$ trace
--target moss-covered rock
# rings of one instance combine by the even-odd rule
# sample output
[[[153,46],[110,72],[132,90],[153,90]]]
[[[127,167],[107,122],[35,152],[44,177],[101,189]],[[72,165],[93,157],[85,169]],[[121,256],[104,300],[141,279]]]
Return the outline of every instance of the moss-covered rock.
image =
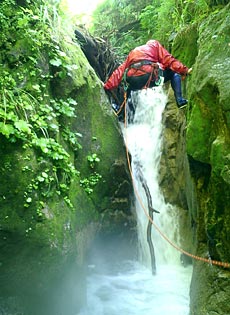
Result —
[[[178,33],[173,42],[172,51],[173,56],[174,56],[189,68],[192,67],[195,62],[198,52],[198,46],[197,42],[198,38],[198,27],[197,23],[193,23]]]
[[[4,34],[10,36],[9,27],[15,28],[14,22],[18,25],[18,38],[27,35],[26,44],[32,49],[24,55],[21,45],[26,41],[8,38],[8,45],[1,43],[1,62],[5,65],[0,71],[7,71],[7,81],[0,80],[0,100],[1,172],[0,195],[1,204],[0,219],[0,309],[4,312],[1,301],[17,300],[9,308],[16,304],[22,314],[46,315],[55,314],[76,314],[84,301],[86,292],[84,288],[85,282],[85,268],[84,263],[87,251],[101,225],[101,215],[102,211],[126,213],[130,217],[130,181],[126,166],[125,151],[123,140],[117,121],[112,112],[101,83],[88,63],[78,44],[73,40],[74,34],[59,35],[57,43],[57,34],[52,36],[46,24],[50,22],[51,15],[43,25],[36,11],[41,9],[39,3],[35,3],[28,12],[15,4],[14,18],[8,23],[7,15],[12,16],[13,1],[5,1],[2,13],[6,30]],[[90,163],[88,157],[97,156],[96,163]],[[111,215],[115,224],[124,224],[115,217]],[[19,82],[19,73],[24,74],[25,81]],[[32,36],[31,24],[38,32]],[[37,38],[45,40],[43,48]],[[8,313],[14,313],[12,308]],[[13,55],[17,60],[12,60]]]
[[[188,154],[199,160],[204,161],[205,155],[207,163],[213,141],[220,135],[226,139],[225,141],[228,142],[229,134],[229,101],[230,93],[228,87],[228,83],[230,79],[229,71],[226,71],[229,66],[229,44],[230,40],[229,33],[229,16],[226,8],[210,18],[199,27],[199,53],[193,68],[193,74],[189,84],[189,92],[190,106],[188,114],[189,121],[187,131],[187,142]],[[202,137],[198,141],[197,136]]]
[[[188,204],[194,231],[194,236],[197,255],[203,257],[226,262],[230,262],[229,231],[229,211],[230,207],[229,196],[229,153],[230,149],[229,108],[230,91],[228,87],[230,82],[230,60],[229,47],[230,43],[229,20],[229,4],[225,8],[210,15],[198,28],[198,53],[194,63],[192,76],[188,79],[187,90],[189,102],[187,109],[186,148],[189,158],[190,172],[195,190],[193,197],[196,201]],[[210,266],[197,261],[194,265],[194,269],[191,287],[191,314],[196,315],[226,314],[230,313],[227,294],[230,282],[229,273],[221,267]],[[187,191],[187,197],[191,194]]]
[[[163,189],[166,193],[166,200],[175,199],[176,203],[189,209],[188,223],[193,233],[193,245],[188,250],[202,258],[230,263],[229,231],[230,221],[229,213],[230,209],[229,161],[230,143],[229,105],[230,93],[229,87],[230,81],[230,34],[229,30],[230,10],[229,4],[224,7],[219,8],[201,23],[192,25],[177,35],[173,43],[172,51],[175,56],[193,69],[192,75],[188,76],[184,88],[189,101],[185,113],[184,121],[186,126],[180,121],[181,115],[169,118],[165,112],[166,134],[163,155],[162,181]],[[190,305],[190,315],[198,315],[230,314],[228,299],[228,294],[230,282],[230,275],[228,269],[194,260],[194,267],[190,293],[191,298]],[[173,173],[178,173],[178,185],[184,201],[182,205],[180,195],[173,185]],[[179,136],[175,127],[181,128]],[[184,156],[187,152],[188,165]],[[172,191],[165,186],[168,182]],[[165,171],[163,167],[169,167],[169,171]],[[165,174],[169,174],[169,180]],[[183,145],[185,139],[185,148]]]

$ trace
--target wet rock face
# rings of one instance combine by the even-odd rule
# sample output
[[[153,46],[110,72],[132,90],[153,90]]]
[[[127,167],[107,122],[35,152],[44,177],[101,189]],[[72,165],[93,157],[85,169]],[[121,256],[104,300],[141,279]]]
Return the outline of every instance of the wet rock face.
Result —
[[[229,142],[230,136],[230,91],[229,87],[230,81],[230,31],[229,26],[230,16],[229,3],[225,8],[214,14],[204,21],[196,30],[196,36],[189,36],[188,30],[176,39],[173,54],[180,56],[183,46],[194,38],[194,45],[197,49],[197,55],[192,64],[187,65],[193,67],[192,76],[187,79],[187,96],[189,103],[183,113],[177,110],[174,105],[169,102],[164,113],[163,120],[165,125],[160,176],[161,186],[167,200],[189,210],[189,222],[190,228],[193,232],[194,250],[199,256],[225,262],[230,262],[230,251],[229,234],[230,218],[229,214],[230,204],[229,192],[230,188],[230,160],[229,156],[230,148]],[[228,302],[230,277],[229,272],[221,267],[212,266],[199,262],[194,262],[194,269],[191,286],[191,315],[207,315],[219,314],[223,315],[230,314],[230,307]],[[192,59],[184,55],[189,63]]]
[[[206,21],[199,27],[199,53],[194,68],[194,72],[189,89],[191,103],[187,114],[188,122],[186,140],[188,153],[192,158],[193,166],[198,162],[204,165],[203,170],[210,170],[206,172],[200,172],[200,168],[193,167],[193,175],[197,193],[199,207],[197,217],[192,214],[197,223],[196,238],[197,236],[197,249],[200,254],[205,257],[209,256],[213,259],[226,262],[230,261],[229,229],[230,223],[229,211],[230,207],[229,195],[230,187],[229,175],[230,165],[229,153],[230,149],[229,141],[230,135],[229,119],[230,109],[229,101],[230,95],[230,59],[229,46],[230,41],[229,22],[230,18],[229,5]],[[213,314],[217,313],[222,315],[230,313],[227,292],[230,281],[230,275],[221,268],[215,267],[210,268],[206,267],[204,272],[197,263],[194,269],[194,275],[191,288],[191,314]],[[201,278],[194,276],[200,271],[204,273]]]
[[[187,203],[185,193],[185,166],[187,161],[185,155],[185,139],[184,137],[186,121],[184,111],[184,109],[178,109],[175,103],[173,95],[169,95],[169,100],[164,111],[162,120],[164,125],[163,136],[163,142],[161,162],[159,176],[159,182],[164,195],[166,201],[170,203],[178,206],[182,208],[187,209]]]

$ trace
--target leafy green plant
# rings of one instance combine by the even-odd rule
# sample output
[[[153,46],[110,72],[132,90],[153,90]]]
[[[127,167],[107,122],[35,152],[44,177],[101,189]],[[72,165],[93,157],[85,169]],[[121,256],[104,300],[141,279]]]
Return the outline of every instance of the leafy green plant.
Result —
[[[95,171],[96,168],[100,160],[97,154],[95,153],[92,154],[87,156],[87,160],[89,164],[89,169],[90,167],[91,172],[89,176],[84,178],[80,180],[80,186],[82,186],[88,195],[92,194],[93,192],[93,188],[95,187],[102,177],[99,173]]]
[[[84,188],[85,192],[89,195],[93,193],[93,188],[95,187],[102,177],[99,173],[95,172],[94,172],[87,178],[83,178],[85,179],[80,180],[80,185]]]
[[[49,164],[51,168],[42,168],[36,172],[28,166],[24,166],[21,172],[27,172],[30,180],[24,194],[24,208],[37,208],[36,217],[42,219],[42,204],[46,199],[52,197],[52,191],[58,191],[70,208],[73,208],[68,196],[68,188],[73,178],[80,175],[74,165],[69,152],[70,147],[76,151],[82,147],[79,142],[80,134],[71,130],[71,119],[75,119],[77,102],[72,98],[63,99],[52,97],[51,86],[53,78],[57,76],[61,78],[71,75],[71,70],[76,66],[71,64],[67,55],[63,51],[58,43],[59,30],[59,17],[57,9],[58,2],[54,3],[42,0],[27,7],[28,1],[25,1],[24,6],[15,5],[15,0],[3,0],[1,4],[0,21],[0,133],[8,142],[20,144],[24,149],[32,149],[36,154],[38,163],[45,161]]]
[[[141,12],[146,6],[151,4],[152,0],[137,1],[127,0],[116,0],[112,1],[108,0],[100,4],[94,12],[93,15],[92,24],[90,30],[93,34],[93,35],[101,37],[109,42],[114,49],[121,58],[123,60],[126,54],[132,49],[139,44],[143,44],[142,38],[143,34],[140,28],[140,22],[139,17]]]
[[[63,131],[62,132],[63,138],[70,144],[71,148],[75,151],[82,148],[82,146],[79,142],[78,139],[82,137],[82,134],[77,132],[72,132],[68,127],[64,127]]]
[[[229,0],[166,0],[150,0],[143,1],[121,0],[108,0],[100,4],[93,13],[92,23],[90,29],[93,35],[101,37],[109,42],[121,59],[123,61],[128,52],[135,47],[146,42],[148,39],[156,39],[167,46],[170,37],[185,27],[193,23],[200,23],[211,11],[215,11],[218,7],[226,5]]]
[[[98,162],[99,164],[100,160],[96,153],[91,154],[93,155],[88,155],[87,158],[87,160],[89,163],[90,168],[94,169]]]

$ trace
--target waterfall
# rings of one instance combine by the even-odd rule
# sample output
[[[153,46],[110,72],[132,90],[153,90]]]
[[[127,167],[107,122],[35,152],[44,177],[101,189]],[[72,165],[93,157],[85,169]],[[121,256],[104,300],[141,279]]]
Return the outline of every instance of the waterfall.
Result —
[[[152,226],[152,241],[154,246],[156,261],[156,275],[151,272],[151,259],[147,238],[148,219],[142,207],[148,208],[148,198],[151,194],[152,207],[160,213],[153,213],[155,222],[162,232],[166,234],[169,239],[179,245],[177,211],[172,205],[166,204],[158,184],[158,174],[162,145],[162,115],[167,99],[162,87],[158,87],[150,89],[132,93],[132,102],[135,112],[128,112],[128,124],[121,123],[125,141],[132,160],[131,164],[134,186],[138,196],[135,206],[137,221],[139,244],[139,260],[133,257],[127,258],[128,247],[122,248],[122,243],[109,243],[109,247],[105,245],[104,239],[99,247],[95,246],[90,265],[88,265],[87,290],[87,304],[79,315],[138,315],[142,314],[149,315],[189,315],[189,288],[191,276],[191,267],[185,268],[181,266],[178,252],[162,238],[158,232]],[[123,258],[118,254],[121,250],[125,254]],[[146,190],[141,177],[148,186]]]
[[[146,193],[143,188],[138,175],[140,171],[144,178],[150,191],[153,208],[161,213],[154,213],[154,221],[163,233],[165,233],[169,239],[175,242],[179,241],[178,237],[177,214],[176,209],[171,205],[165,203],[164,198],[160,190],[158,183],[158,172],[162,149],[162,133],[163,129],[162,120],[162,115],[167,101],[167,97],[162,87],[158,87],[132,92],[131,96],[133,107],[135,113],[133,116],[133,110],[127,110],[128,122],[125,128],[122,126],[125,142],[131,155],[134,190],[136,191],[137,198],[135,207],[136,211],[139,242],[139,247],[140,259],[142,263],[149,267],[151,259],[150,254],[149,247],[147,243],[147,229],[148,219],[143,208],[148,208]],[[154,246],[156,261],[157,264],[180,264],[179,254],[161,237],[157,231],[152,226],[152,241]]]

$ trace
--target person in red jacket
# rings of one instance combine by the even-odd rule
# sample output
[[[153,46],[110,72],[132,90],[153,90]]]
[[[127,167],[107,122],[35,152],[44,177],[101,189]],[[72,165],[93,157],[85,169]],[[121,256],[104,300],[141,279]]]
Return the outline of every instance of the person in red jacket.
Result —
[[[156,40],[149,40],[145,45],[139,46],[131,51],[126,59],[111,75],[104,85],[105,90],[111,90],[116,88],[120,85],[122,81],[128,86],[128,90],[139,90],[143,88],[152,87],[160,84],[160,72],[162,72],[164,83],[170,80],[178,107],[180,107],[187,104],[187,100],[182,97],[181,79],[191,72],[192,69],[185,66],[180,61],[176,59]]]

